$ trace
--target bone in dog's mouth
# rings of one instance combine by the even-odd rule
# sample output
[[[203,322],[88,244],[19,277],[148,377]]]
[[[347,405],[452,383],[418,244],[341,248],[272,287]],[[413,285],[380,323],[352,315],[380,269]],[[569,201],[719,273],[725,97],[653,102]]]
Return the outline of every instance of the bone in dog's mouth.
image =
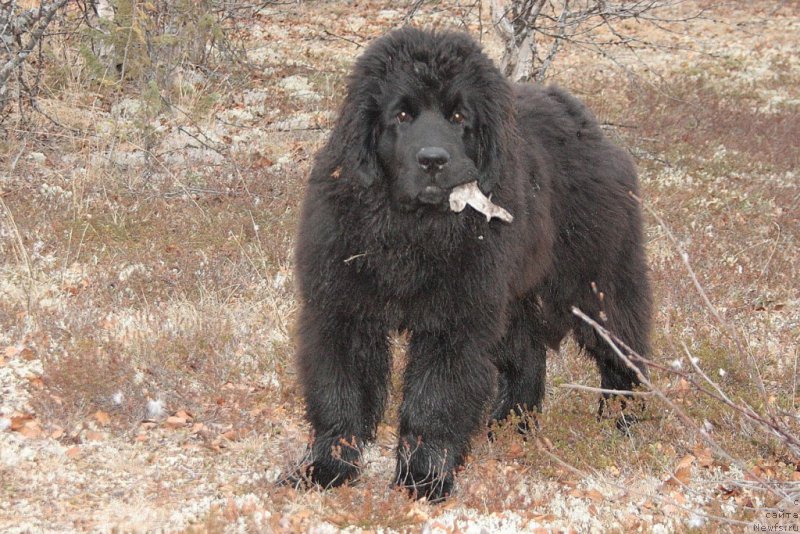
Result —
[[[478,187],[477,181],[473,181],[465,184],[460,185],[452,189],[449,198],[450,209],[455,212],[460,212],[469,204],[472,208],[486,216],[488,222],[494,217],[511,224],[513,217],[508,211],[492,202],[490,197],[486,197]]]

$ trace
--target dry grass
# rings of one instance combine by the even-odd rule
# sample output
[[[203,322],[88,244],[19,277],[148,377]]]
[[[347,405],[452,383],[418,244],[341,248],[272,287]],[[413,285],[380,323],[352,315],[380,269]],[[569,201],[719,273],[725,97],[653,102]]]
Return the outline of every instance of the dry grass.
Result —
[[[401,22],[406,12],[387,3],[367,2],[358,16],[336,3],[270,7],[227,28],[235,50],[218,48],[195,69],[184,52],[172,47],[160,66],[145,62],[122,81],[88,63],[79,46],[86,36],[73,33],[48,39],[40,64],[39,113],[27,107],[5,119],[0,187],[0,420],[14,426],[0,431],[0,475],[0,528],[78,530],[91,528],[303,531],[325,524],[354,531],[486,528],[492,530],[736,530],[741,522],[767,524],[767,510],[797,507],[800,460],[784,441],[669,370],[680,361],[686,376],[702,381],[688,362],[686,349],[731,400],[798,434],[800,227],[800,108],[796,4],[768,2],[714,7],[712,20],[698,22],[697,34],[673,38],[703,44],[705,55],[659,50],[642,53],[652,72],[634,66],[636,78],[625,77],[601,60],[568,50],[554,67],[555,81],[582,94],[616,138],[637,157],[648,207],[647,238],[657,305],[653,382],[691,421],[704,428],[730,457],[716,451],[674,411],[653,398],[629,436],[615,430],[613,419],[595,420],[596,395],[560,386],[597,384],[596,370],[569,344],[549,360],[547,396],[540,431],[523,441],[509,426],[497,429],[494,443],[477,437],[453,499],[440,507],[413,502],[390,486],[404,339],[395,340],[395,372],[390,406],[359,484],[329,492],[300,492],[271,485],[279,473],[302,455],[308,433],[292,363],[294,302],[291,250],[303,182],[341,96],[346,73],[361,44]],[[447,25],[458,19],[477,32],[477,11],[450,3],[425,3],[415,19],[423,25]],[[694,287],[680,248],[715,309],[710,310]],[[488,31],[483,38],[489,53],[498,58],[497,38]],[[148,401],[161,401],[169,418],[148,412]]]

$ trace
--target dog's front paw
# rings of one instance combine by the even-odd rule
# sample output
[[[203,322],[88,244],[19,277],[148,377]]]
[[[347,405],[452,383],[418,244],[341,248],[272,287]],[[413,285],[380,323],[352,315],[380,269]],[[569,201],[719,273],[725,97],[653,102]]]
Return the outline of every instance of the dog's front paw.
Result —
[[[355,438],[348,440],[337,438],[317,441],[314,446],[309,448],[300,463],[282,475],[276,483],[280,485],[292,486],[298,489],[303,488],[309,488],[315,485],[325,489],[337,487],[343,484],[354,481],[359,477],[361,470],[361,447]]]
[[[444,501],[452,492],[454,478],[452,472],[442,473],[434,469],[428,470],[416,470],[407,465],[398,464],[396,482],[398,486],[406,490],[413,499],[425,499],[429,502],[435,503]]]
[[[413,499],[425,499],[429,502],[436,503],[445,500],[452,492],[454,480],[454,470],[456,462],[452,456],[447,450],[440,452],[431,447],[418,444],[413,448],[404,442],[399,446],[395,482],[398,486],[406,490]]]
[[[305,478],[311,482],[325,489],[336,487],[348,482],[356,480],[360,474],[360,470],[358,464],[345,462],[331,458],[315,461],[310,465],[305,468]]]

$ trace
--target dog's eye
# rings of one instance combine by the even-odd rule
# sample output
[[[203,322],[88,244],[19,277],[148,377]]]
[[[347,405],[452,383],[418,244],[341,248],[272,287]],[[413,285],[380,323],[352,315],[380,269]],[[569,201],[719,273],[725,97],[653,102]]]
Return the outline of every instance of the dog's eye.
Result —
[[[454,124],[462,125],[465,121],[466,119],[462,113],[458,112],[454,112],[451,117],[451,122],[456,123]]]
[[[410,122],[412,119],[412,115],[404,111],[400,111],[396,116],[397,121],[402,123],[406,122]]]

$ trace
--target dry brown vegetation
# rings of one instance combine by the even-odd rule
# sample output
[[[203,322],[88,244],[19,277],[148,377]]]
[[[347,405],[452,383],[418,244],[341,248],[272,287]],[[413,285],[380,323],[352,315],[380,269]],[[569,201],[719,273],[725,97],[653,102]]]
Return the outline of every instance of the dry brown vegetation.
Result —
[[[597,394],[571,387],[597,384],[597,372],[570,344],[550,356],[548,393],[538,432],[525,441],[510,426],[497,429],[494,443],[477,437],[452,499],[440,507],[410,501],[391,486],[399,372],[395,374],[392,402],[358,484],[328,492],[300,492],[272,485],[282,470],[301,457],[308,434],[292,364],[294,301],[291,252],[298,207],[311,159],[330,127],[348,69],[363,44],[407,19],[407,5],[369,0],[364,2],[230,3],[243,9],[214,11],[215,2],[119,2],[116,24],[86,18],[78,3],[70,3],[14,79],[0,130],[0,530],[336,531],[403,531],[737,531],[757,525],[800,526],[800,454],[792,439],[800,435],[798,343],[800,336],[800,21],[797,2],[684,3],[673,9],[710,9],[686,31],[663,34],[663,48],[619,51],[615,59],[628,70],[579,49],[563,48],[549,71],[552,80],[574,91],[590,104],[611,135],[635,155],[642,175],[649,255],[657,301],[653,384],[664,397],[648,396],[646,412],[628,436],[615,429],[613,419],[595,420]],[[468,27],[497,59],[503,48],[477,3],[422,2],[411,22],[423,26]],[[403,368],[403,338],[397,338],[395,368]],[[126,68],[117,70],[114,52],[127,49]],[[634,34],[642,29],[629,20],[621,28]]]

